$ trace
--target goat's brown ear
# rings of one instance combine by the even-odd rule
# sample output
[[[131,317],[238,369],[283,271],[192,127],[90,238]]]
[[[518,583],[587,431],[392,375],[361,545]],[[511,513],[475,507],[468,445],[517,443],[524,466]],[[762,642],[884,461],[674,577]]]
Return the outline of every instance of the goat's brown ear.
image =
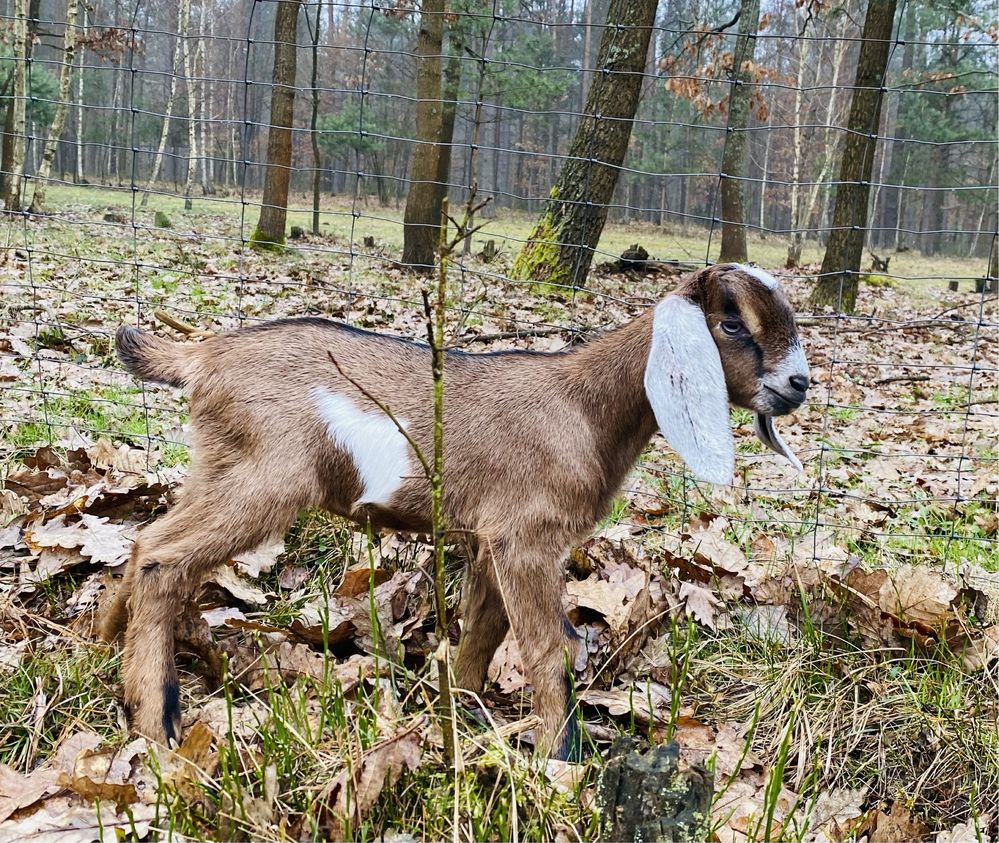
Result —
[[[672,295],[660,302],[655,308],[650,352],[644,376],[645,390],[662,433],[698,479],[721,484],[731,483],[734,471],[734,444],[729,421],[728,393],[719,353],[710,333],[702,309],[683,296]]]

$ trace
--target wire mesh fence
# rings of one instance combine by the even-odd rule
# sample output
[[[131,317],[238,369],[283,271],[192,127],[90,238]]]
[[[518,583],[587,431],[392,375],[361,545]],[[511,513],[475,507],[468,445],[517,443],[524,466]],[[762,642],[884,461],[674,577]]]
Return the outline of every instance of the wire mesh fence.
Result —
[[[882,83],[883,106],[862,131],[876,140],[866,220],[866,251],[856,311],[809,305],[833,219],[844,141],[859,130],[849,123],[865,4],[764,3],[748,59],[736,49],[745,4],[652,3],[654,24],[640,70],[641,97],[623,160],[586,284],[546,283],[514,269],[564,167],[602,161],[600,141],[571,153],[579,124],[612,120],[586,105],[595,78],[612,74],[629,35],[616,2],[463,2],[443,11],[437,82],[446,135],[421,136],[419,36],[435,12],[407,3],[290,2],[297,17],[286,247],[270,250],[255,237],[268,170],[279,2],[69,3],[11,0],[3,8],[4,218],[0,352],[5,460],[15,462],[42,445],[74,448],[104,439],[142,451],[146,471],[185,463],[184,405],[171,390],[138,384],[114,366],[111,336],[119,322],[225,330],[280,315],[318,314],[412,338],[421,336],[423,277],[399,266],[416,149],[434,142],[447,152],[436,177],[454,210],[489,197],[451,269],[450,344],[464,350],[565,347],[632,317],[671,289],[678,274],[716,260],[723,227],[744,222],[751,260],[779,275],[796,304],[815,382],[809,404],[783,428],[807,470],[797,476],[739,433],[737,480],[717,491],[697,486],[664,445],[648,450],[613,515],[625,528],[676,530],[693,516],[723,512],[747,548],[763,530],[814,560],[856,558],[996,568],[996,365],[997,93],[996,20],[986,3],[956,14],[909,2],[898,4]],[[742,185],[742,219],[724,219],[720,192],[726,179]],[[724,172],[725,144],[732,134],[745,135],[743,171]],[[751,89],[745,126],[733,126],[730,93],[740,84]],[[631,245],[642,245],[653,257],[621,259]]]

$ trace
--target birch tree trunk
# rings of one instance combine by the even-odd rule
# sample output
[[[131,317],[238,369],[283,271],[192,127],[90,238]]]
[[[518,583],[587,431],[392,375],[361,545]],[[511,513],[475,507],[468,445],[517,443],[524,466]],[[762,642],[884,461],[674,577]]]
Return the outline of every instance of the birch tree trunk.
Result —
[[[3,167],[5,179],[3,197],[4,205],[8,211],[21,211],[23,174],[25,161],[26,95],[28,51],[28,0],[15,0],[14,4],[13,45],[13,55],[14,65],[10,106],[8,112],[5,150],[9,156]]]
[[[172,59],[170,71],[170,86],[162,124],[160,138],[152,169],[141,199],[141,207],[145,207],[148,202],[149,195],[159,177],[169,134],[169,130],[176,99],[178,80],[178,68],[181,62],[183,43],[186,38],[189,26],[190,8],[190,0],[181,0],[179,15],[178,34]]]
[[[84,184],[86,180],[84,175],[85,153],[83,124],[84,110],[84,79],[85,47],[81,46],[79,50],[79,64],[77,80],[76,111],[75,179],[75,184]],[[81,8],[81,33],[80,37],[81,45],[86,43],[88,10],[84,4]]]
[[[68,0],[63,42],[63,62],[60,72],[58,99],[54,116],[45,144],[40,167],[36,176],[34,192],[30,208],[31,213],[41,213],[44,209],[46,189],[59,139],[62,133],[68,113],[70,90],[75,59],[76,39],[76,22],[81,0]]]
[[[198,162],[197,133],[197,85],[195,79],[195,70],[197,63],[197,51],[192,59],[188,34],[186,30],[182,35],[182,44],[183,68],[187,100],[188,134],[188,144],[187,171],[184,192],[184,210],[191,210],[193,206],[192,197],[193,189],[197,174]],[[202,12],[199,27],[199,42],[204,18],[204,7],[206,0],[202,0]],[[188,8],[191,0],[187,0]]]
[[[839,100],[837,95],[839,80],[844,59],[849,41],[840,37],[835,48],[833,63],[833,76],[825,114],[823,132],[820,142],[812,146],[821,149],[821,164],[817,173],[809,177],[812,182],[807,194],[807,198],[803,203],[799,201],[796,212],[792,216],[794,231],[788,253],[787,267],[792,268],[800,264],[804,237],[815,213],[821,191],[831,169],[836,154],[837,144],[832,135],[832,126]],[[801,122],[803,118],[798,116],[795,123]],[[801,153],[796,152],[796,157]]]
[[[214,39],[214,19],[209,19],[206,28],[206,14],[207,0],[203,0],[201,21],[197,55],[201,78],[201,96],[199,121],[201,140],[201,183],[202,195],[215,195],[213,154],[210,148],[211,123],[212,119],[212,99],[213,87],[209,84],[208,55],[206,48],[206,39]]]
[[[820,277],[813,291],[811,299],[813,305],[836,306],[849,313],[855,309],[860,267],[868,214],[868,201],[883,99],[882,88],[888,61],[897,0],[869,0],[864,26],[848,126],[848,134],[844,145],[830,237],[822,264]]]
[[[251,236],[251,243],[260,248],[277,248],[285,242],[292,145],[294,101],[297,66],[297,24],[301,0],[279,0],[275,21],[273,78],[267,152],[267,161],[261,210],[257,226]]]
[[[745,64],[753,62],[760,12],[760,0],[741,0],[739,30],[734,51],[730,76],[729,115],[722,160],[721,195],[722,235],[719,261],[724,262],[746,262],[748,258],[746,239],[747,212],[745,195],[746,159],[746,130],[749,124],[750,110],[751,74]]]

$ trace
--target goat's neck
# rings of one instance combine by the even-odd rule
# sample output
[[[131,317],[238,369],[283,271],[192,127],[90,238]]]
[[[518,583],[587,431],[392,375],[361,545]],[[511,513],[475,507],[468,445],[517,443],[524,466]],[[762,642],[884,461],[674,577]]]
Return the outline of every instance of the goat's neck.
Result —
[[[592,428],[607,477],[608,484],[616,488],[657,429],[657,424],[645,392],[644,376],[651,343],[653,311],[651,309],[637,319],[579,348],[565,358],[567,382],[585,404],[592,419]]]

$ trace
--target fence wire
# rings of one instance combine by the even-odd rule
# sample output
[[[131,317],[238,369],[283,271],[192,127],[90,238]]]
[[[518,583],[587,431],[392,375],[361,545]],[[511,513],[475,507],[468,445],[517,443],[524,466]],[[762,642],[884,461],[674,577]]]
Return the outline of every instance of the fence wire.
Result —
[[[795,476],[740,435],[738,481],[728,489],[700,487],[661,443],[644,457],[614,515],[622,525],[675,530],[693,514],[724,512],[747,547],[760,533],[778,534],[816,560],[839,560],[843,547],[857,558],[996,568],[997,425],[995,252],[997,247],[997,63],[995,10],[983,2],[954,19],[928,5],[900,3],[884,81],[881,119],[863,130],[877,139],[865,240],[872,268],[863,274],[857,312],[808,306],[832,217],[851,96],[865,6],[850,0],[837,15],[815,4],[765,2],[749,72],[753,95],[750,125],[734,129],[726,111],[737,6],[665,1],[658,9],[629,147],[587,285],[561,288],[511,277],[511,264],[559,177],[595,75],[615,71],[594,66],[604,33],[625,37],[601,0],[465,0],[445,14],[443,108],[454,111],[450,169],[440,175],[453,207],[488,196],[487,225],[455,261],[450,344],[463,349],[563,347],[631,318],[670,289],[677,274],[717,259],[722,177],[743,184],[751,260],[778,274],[797,305],[815,382],[807,409],[781,424],[807,471]],[[8,207],[3,224],[0,327],[2,457],[12,465],[39,446],[75,447],[104,438],[145,450],[150,471],[185,461],[184,406],[171,390],[137,384],[113,365],[112,332],[121,321],[162,329],[162,315],[207,329],[223,330],[282,315],[323,314],[365,327],[419,338],[422,280],[398,268],[414,150],[422,143],[415,126],[419,8],[409,2],[302,2],[299,11],[288,247],[277,254],[251,249],[267,166],[276,0],[188,0],[178,5],[97,0],[67,23],[67,2],[2,4],[3,179],[16,178],[16,101],[24,105],[22,208]],[[723,143],[733,131],[747,135],[747,164],[742,174],[722,173]],[[636,241],[656,258],[655,272],[624,271],[617,258]],[[48,175],[42,173],[47,134],[62,109],[66,116]],[[69,66],[62,46],[67,25],[76,49]],[[27,26],[27,50],[17,44],[18,25]],[[43,185],[45,204],[31,205]]]

